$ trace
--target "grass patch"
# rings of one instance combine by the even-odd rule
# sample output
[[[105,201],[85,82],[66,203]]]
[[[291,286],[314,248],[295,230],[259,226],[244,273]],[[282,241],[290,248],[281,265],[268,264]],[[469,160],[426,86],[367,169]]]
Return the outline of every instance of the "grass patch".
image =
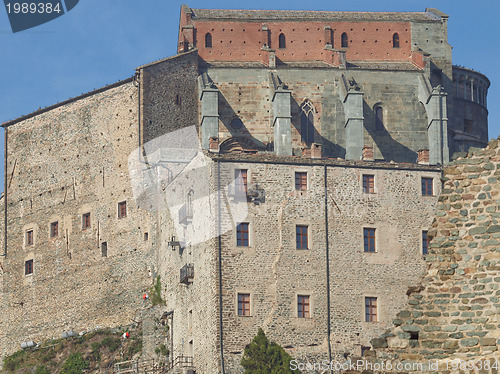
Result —
[[[153,305],[157,305],[164,304],[164,301],[161,296],[161,283],[160,276],[156,277],[156,281],[150,291],[151,297],[151,301]]]

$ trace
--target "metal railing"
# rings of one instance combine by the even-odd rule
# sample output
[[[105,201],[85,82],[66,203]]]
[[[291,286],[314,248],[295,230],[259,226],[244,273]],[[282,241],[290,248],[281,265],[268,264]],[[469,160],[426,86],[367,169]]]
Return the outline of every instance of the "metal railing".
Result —
[[[194,264],[185,264],[180,270],[180,282],[183,283],[188,284],[190,279],[193,279],[194,277]]]

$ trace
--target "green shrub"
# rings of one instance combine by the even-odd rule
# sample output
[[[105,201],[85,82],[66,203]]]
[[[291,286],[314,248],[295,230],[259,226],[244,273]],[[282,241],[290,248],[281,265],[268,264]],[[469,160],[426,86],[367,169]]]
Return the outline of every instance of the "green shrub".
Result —
[[[167,356],[169,355],[169,351],[165,344],[162,344],[156,348],[155,351],[156,354],[161,354],[165,356]]]
[[[8,370],[9,371],[14,372],[23,364],[25,356],[25,352],[24,350],[20,350],[9,356],[4,359],[4,368]]]
[[[159,305],[164,303],[164,302],[161,296],[161,283],[160,276],[158,276],[154,285],[151,289],[151,301],[153,305]]]
[[[54,358],[55,360],[56,355],[55,351],[53,349],[49,349],[47,353],[41,357],[41,361],[45,363],[45,362],[52,361]]]
[[[84,370],[89,368],[89,364],[83,358],[81,354],[77,352],[70,355],[65,361],[62,367],[61,374],[81,374]]]
[[[118,338],[110,337],[108,336],[102,340],[101,345],[107,347],[112,352],[113,352],[119,348],[121,344],[121,340]]]
[[[38,366],[35,371],[34,374],[51,374],[49,370],[44,366]]]
[[[240,364],[245,368],[244,374],[282,374],[301,373],[298,370],[292,371],[290,367],[291,356],[279,345],[268,340],[261,328],[260,328],[257,335],[250,344],[245,347],[244,354]]]

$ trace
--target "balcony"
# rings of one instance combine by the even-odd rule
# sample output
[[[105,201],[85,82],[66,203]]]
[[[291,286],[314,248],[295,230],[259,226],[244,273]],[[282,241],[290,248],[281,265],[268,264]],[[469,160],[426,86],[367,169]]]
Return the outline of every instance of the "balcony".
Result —
[[[189,284],[190,280],[194,278],[194,264],[185,264],[180,270],[180,283]]]
[[[179,223],[185,225],[187,225],[192,222],[193,216],[193,211],[192,206],[193,205],[185,203],[179,210]]]

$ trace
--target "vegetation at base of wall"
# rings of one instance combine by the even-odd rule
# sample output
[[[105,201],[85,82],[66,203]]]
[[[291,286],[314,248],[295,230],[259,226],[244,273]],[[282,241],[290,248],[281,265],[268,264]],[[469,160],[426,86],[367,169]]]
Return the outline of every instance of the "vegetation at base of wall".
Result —
[[[156,281],[152,287],[150,291],[151,297],[151,301],[153,305],[157,305],[164,304],[164,301],[161,296],[161,283],[160,276],[156,277]]]
[[[159,355],[160,354],[168,357],[169,353],[169,351],[165,344],[161,344],[155,349],[155,353]]]
[[[260,374],[264,373],[275,374],[285,374],[300,373],[300,370],[291,370],[290,365],[292,358],[281,346],[273,342],[270,342],[261,328],[260,327],[257,335],[250,344],[245,347],[244,354],[240,364],[245,368],[244,374]]]
[[[142,331],[138,328],[128,329],[107,329],[97,330],[84,335],[67,339],[54,339],[43,342],[37,348],[21,350],[4,359],[3,369],[0,373],[39,374],[64,374],[81,373],[83,369],[93,372],[106,370],[111,363],[131,360],[136,358],[142,351]],[[123,341],[122,334],[127,330],[131,336]]]

